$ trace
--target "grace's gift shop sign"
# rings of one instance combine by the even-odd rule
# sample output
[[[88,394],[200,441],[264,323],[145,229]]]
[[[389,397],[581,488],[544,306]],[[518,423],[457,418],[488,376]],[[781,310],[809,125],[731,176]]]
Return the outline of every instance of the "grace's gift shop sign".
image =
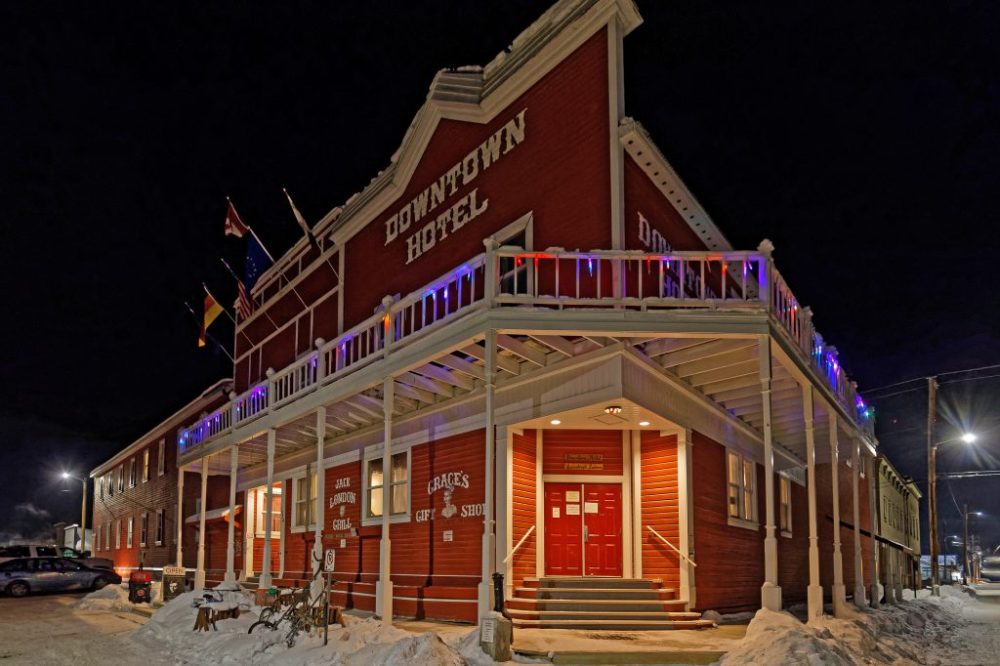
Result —
[[[452,518],[465,518],[483,516],[485,512],[485,503],[476,503],[457,505],[454,501],[455,492],[459,489],[468,489],[470,485],[468,473],[461,471],[447,472],[434,477],[427,483],[427,492],[429,497],[441,492],[443,505],[438,515],[442,518],[448,520]],[[416,510],[415,518],[417,522],[425,522],[434,520],[438,509],[432,508]]]
[[[423,190],[385,221],[385,247],[400,237],[405,238],[408,264],[440,244],[486,211],[490,200],[475,187],[456,199],[460,189],[464,189],[523,142],[526,135],[526,110],[525,108]]]

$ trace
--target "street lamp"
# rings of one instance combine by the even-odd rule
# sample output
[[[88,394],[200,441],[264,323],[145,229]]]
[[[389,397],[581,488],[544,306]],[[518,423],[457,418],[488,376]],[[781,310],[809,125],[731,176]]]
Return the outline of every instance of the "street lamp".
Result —
[[[61,473],[61,478],[65,480],[74,479],[80,481],[82,485],[81,515],[80,530],[81,552],[86,550],[86,512],[87,490],[87,481],[86,477],[79,477],[65,471]]]
[[[932,595],[940,596],[938,537],[938,522],[936,489],[937,473],[937,450],[941,445],[959,441],[969,445],[973,444],[978,437],[972,432],[965,432],[960,437],[940,441],[930,446],[928,465],[928,494],[930,518],[930,532],[932,587]]]

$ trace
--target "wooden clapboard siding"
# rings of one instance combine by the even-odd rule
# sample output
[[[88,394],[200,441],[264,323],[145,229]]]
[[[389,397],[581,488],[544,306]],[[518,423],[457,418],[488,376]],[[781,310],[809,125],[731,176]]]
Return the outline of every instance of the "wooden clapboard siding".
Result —
[[[694,432],[692,451],[695,560],[698,564],[696,581],[698,610],[716,609],[722,611],[755,609],[760,607],[760,590],[764,577],[763,530],[752,530],[727,525],[727,483],[726,452],[723,446],[698,432]],[[757,464],[757,488],[762,490],[764,486],[763,467]],[[763,492],[758,492],[758,515],[764,515]]]
[[[512,500],[512,541],[509,547],[513,548],[535,523],[537,495],[536,478],[536,430],[528,430],[521,433],[515,433],[513,438]],[[513,583],[515,587],[520,585],[524,578],[536,576],[537,539],[538,535],[537,530],[531,534],[513,557],[512,564]]]
[[[808,498],[806,486],[791,482],[791,530],[789,534],[778,534],[778,575],[784,604],[805,601],[809,576],[808,553]],[[775,514],[777,522],[780,508],[779,476],[775,474]]]
[[[676,546],[680,546],[679,521],[679,503],[677,467],[677,435],[662,436],[656,432],[642,432],[640,467],[641,473],[641,490],[642,568],[644,577],[662,579],[664,586],[677,589],[680,581],[679,556],[646,529],[647,524]]]
[[[622,432],[614,430],[545,430],[543,436],[543,474],[576,475],[621,475],[623,471],[622,448]],[[565,455],[576,454],[600,456],[599,469],[568,469]]]

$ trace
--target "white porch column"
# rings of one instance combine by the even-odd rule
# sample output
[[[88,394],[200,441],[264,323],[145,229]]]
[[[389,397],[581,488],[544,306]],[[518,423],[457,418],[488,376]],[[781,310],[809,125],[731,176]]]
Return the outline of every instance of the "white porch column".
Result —
[[[829,411],[830,445],[833,517],[833,575],[832,596],[834,617],[846,617],[846,596],[843,575],[843,562],[841,538],[840,504],[839,485],[839,442],[838,421],[832,406]]]
[[[317,435],[316,454],[316,467],[317,481],[315,527],[313,551],[314,575],[310,590],[312,598],[321,595],[325,586],[323,577],[319,573],[323,571],[324,551],[322,540],[323,527],[325,523],[325,482],[324,453],[326,422],[326,407],[318,407],[316,415],[316,431]]]
[[[692,430],[683,428],[677,434],[677,463],[679,548],[681,552],[687,554],[688,560],[679,562],[681,598],[687,600],[686,611],[697,606],[696,587],[696,568],[691,562],[697,562],[694,538],[694,515],[693,498],[694,494],[693,475],[693,445]],[[640,503],[637,499],[633,509],[638,516]],[[639,462],[637,455],[635,468],[638,476]],[[641,552],[641,538],[638,547]]]
[[[485,344],[485,471],[484,524],[481,549],[481,565],[482,577],[478,593],[478,606],[479,618],[488,614],[491,608],[493,561],[491,556],[493,551],[493,511],[494,507],[493,496],[493,474],[495,435],[495,420],[494,409],[495,387],[496,345],[496,332],[492,328],[486,330]]]
[[[266,483],[265,506],[264,545],[259,583],[261,589],[271,588],[272,583],[272,545],[273,505],[274,461],[276,442],[276,430],[268,429],[267,436]],[[284,523],[284,513],[281,519]]]
[[[895,583],[895,597],[898,604],[904,600],[903,593],[903,583],[905,556],[902,550],[896,550]]]
[[[376,585],[376,614],[387,624],[391,624],[393,616],[393,584],[391,580],[391,550],[390,529],[391,499],[392,415],[394,407],[394,380],[390,377],[383,382],[384,428],[384,439],[382,473],[383,480],[382,491],[382,523],[381,527],[379,579]]]
[[[759,337],[759,365],[763,418],[765,485],[765,534],[764,549],[765,553],[764,580],[761,591],[762,607],[779,612],[782,606],[781,588],[778,584],[777,549],[775,518],[774,465],[773,438],[771,419],[771,385],[772,379],[770,337],[765,335]]]
[[[194,583],[194,588],[199,590],[204,589],[205,583],[205,540],[207,490],[208,468],[208,456],[202,458],[201,485],[201,495],[199,529],[196,569]]]
[[[179,466],[178,470],[177,493],[176,541],[176,566],[180,567],[184,567],[182,546],[183,536],[183,529],[185,520],[183,507],[184,495],[184,481],[185,469]]]
[[[230,450],[230,484],[228,525],[226,559],[226,570],[224,580],[227,587],[236,585],[235,564],[235,514],[237,481],[238,447],[234,445]]]
[[[854,604],[860,608],[866,606],[860,528],[859,484],[860,466],[860,440],[854,436],[852,454],[852,487],[854,535]]]
[[[816,472],[815,468],[816,456],[815,447],[813,390],[810,384],[802,387],[803,403],[803,415],[805,423],[807,470],[807,485],[809,533],[808,540],[809,584],[807,588],[807,620],[821,617],[823,613],[823,592],[820,580],[820,571],[818,541],[816,484]]]
[[[876,536],[879,531],[878,518],[876,509],[878,500],[877,495],[877,484],[878,467],[877,460],[873,458],[872,463],[868,471],[869,493],[870,528],[871,542],[869,566],[871,573],[871,594],[869,602],[870,607],[878,609],[881,604],[881,595],[879,591],[880,564],[878,554],[878,543]]]

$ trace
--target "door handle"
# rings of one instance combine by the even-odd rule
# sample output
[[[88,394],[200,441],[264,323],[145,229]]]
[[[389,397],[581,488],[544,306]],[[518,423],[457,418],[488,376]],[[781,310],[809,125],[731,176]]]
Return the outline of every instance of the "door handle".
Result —
[[[583,539],[584,543],[588,543],[589,533],[588,526],[585,524],[583,528]]]

